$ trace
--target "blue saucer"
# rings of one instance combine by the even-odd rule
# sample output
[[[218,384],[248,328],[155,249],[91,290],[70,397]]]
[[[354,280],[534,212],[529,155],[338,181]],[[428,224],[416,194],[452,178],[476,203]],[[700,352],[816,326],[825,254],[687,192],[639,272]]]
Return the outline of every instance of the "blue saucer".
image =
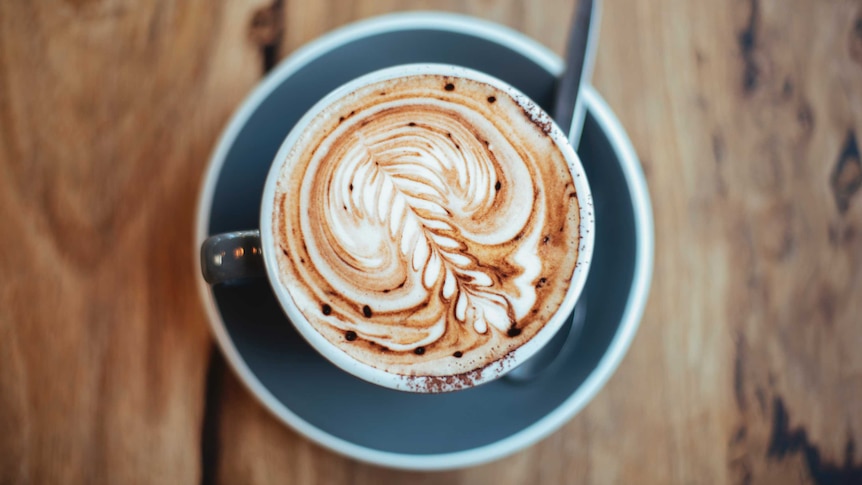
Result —
[[[467,391],[438,395],[418,395],[381,388],[346,374],[318,354],[298,335],[283,313],[266,280],[242,286],[209,288],[201,281],[201,291],[218,342],[233,368],[252,393],[281,420],[326,447],[368,462],[413,469],[444,469],[479,463],[504,456],[537,441],[562,425],[591,399],[615,370],[635,333],[646,301],[652,267],[652,214],[642,172],[629,141],[610,110],[593,89],[585,89],[587,116],[579,151],[592,188],[596,219],[596,241],[591,270],[584,293],[589,302],[588,315],[575,349],[564,356],[566,360],[525,385],[499,380]],[[328,35],[291,55],[258,87],[235,116],[215,151],[201,197],[198,220],[198,246],[206,236],[224,232],[257,228],[262,188],[271,162],[284,137],[302,114],[329,91],[360,75],[392,65],[420,62],[450,63],[478,69],[509,82],[546,108],[550,106],[556,74],[561,70],[561,61],[545,48],[513,31],[482,21],[453,15],[420,13],[388,16],[354,24]]]

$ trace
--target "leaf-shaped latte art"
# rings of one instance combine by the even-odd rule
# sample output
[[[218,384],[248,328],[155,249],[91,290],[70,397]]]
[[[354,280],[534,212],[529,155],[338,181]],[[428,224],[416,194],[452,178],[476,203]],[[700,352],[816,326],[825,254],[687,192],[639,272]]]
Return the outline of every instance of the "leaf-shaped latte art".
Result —
[[[484,84],[460,79],[456,89],[447,90],[436,75],[408,85],[371,86],[355,93],[326,116],[319,116],[286,161],[279,184],[275,223],[283,253],[278,259],[292,298],[318,331],[359,360],[399,373],[437,375],[461,372],[487,365],[532,337],[558,306],[566,290],[577,256],[577,200],[565,158],[547,137],[524,113],[517,101]],[[349,345],[342,335],[352,331]]]
[[[402,257],[410,261],[410,270],[422,275],[422,284],[427,291],[437,290],[441,298],[448,302],[455,302],[455,317],[458,321],[471,324],[477,333],[486,333],[489,324],[504,332],[517,322],[507,296],[493,290],[494,275],[466,251],[469,239],[452,220],[454,211],[460,211],[463,218],[492,205],[496,196],[497,171],[489,157],[464,150],[480,148],[463,143],[460,133],[452,134],[459,126],[447,126],[444,120],[439,120],[443,126],[437,131],[425,126],[418,129],[428,131],[420,140],[415,138],[416,129],[409,125],[366,133],[358,132],[356,148],[335,170],[336,179],[347,181],[348,192],[331,190],[326,212],[332,220],[339,220],[342,228],[361,220],[379,224],[397,244]],[[526,210],[511,210],[513,227],[522,227],[529,215]],[[527,172],[524,177],[514,181],[518,190],[533,193]],[[519,299],[534,300],[534,289],[527,286]],[[537,255],[525,264],[538,265]],[[436,325],[445,325],[444,318]],[[442,279],[442,288],[436,288]]]

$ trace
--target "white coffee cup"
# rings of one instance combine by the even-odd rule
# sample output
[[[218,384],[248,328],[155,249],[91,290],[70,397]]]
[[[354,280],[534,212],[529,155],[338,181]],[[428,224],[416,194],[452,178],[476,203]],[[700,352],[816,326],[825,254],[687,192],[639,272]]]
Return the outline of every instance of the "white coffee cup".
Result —
[[[344,371],[375,384],[394,389],[409,391],[431,392],[429,386],[417,385],[416,377],[409,378],[377,368],[353,358],[317,331],[298,308],[283,282],[275,255],[277,250],[272,224],[277,183],[288,155],[303,132],[320,112],[336,101],[364,86],[393,79],[418,75],[438,75],[472,80],[491,85],[517,98],[526,96],[515,88],[496,78],[471,69],[443,64],[410,64],[388,68],[362,76],[336,89],[313,106],[296,124],[285,139],[275,157],[265,183],[260,209],[260,229],[212,236],[204,242],[201,255],[203,272],[207,281],[214,284],[239,280],[253,276],[266,275],[284,312],[304,339],[323,356]],[[551,123],[549,135],[567,161],[578,196],[580,216],[578,257],[568,289],[558,309],[535,336],[465,383],[461,382],[451,388],[433,387],[434,391],[456,390],[481,384],[499,378],[540,351],[567,321],[585,285],[593,249],[594,222],[591,209],[591,193],[584,170],[576,153],[569,144],[567,137],[555,124]]]

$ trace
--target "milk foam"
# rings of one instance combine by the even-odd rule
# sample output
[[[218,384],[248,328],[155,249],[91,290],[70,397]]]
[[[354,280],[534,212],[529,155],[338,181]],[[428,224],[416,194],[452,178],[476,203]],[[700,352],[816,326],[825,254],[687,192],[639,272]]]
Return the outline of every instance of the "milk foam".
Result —
[[[305,317],[328,340],[358,360],[390,372],[407,375],[455,375],[486,366],[533,337],[561,303],[573,272],[578,250],[578,201],[566,159],[521,101],[492,86],[465,79],[425,75],[377,83],[358,90],[328,108],[315,118],[288,156],[280,175],[273,218],[282,282]],[[345,339],[347,332],[353,332],[357,338]]]

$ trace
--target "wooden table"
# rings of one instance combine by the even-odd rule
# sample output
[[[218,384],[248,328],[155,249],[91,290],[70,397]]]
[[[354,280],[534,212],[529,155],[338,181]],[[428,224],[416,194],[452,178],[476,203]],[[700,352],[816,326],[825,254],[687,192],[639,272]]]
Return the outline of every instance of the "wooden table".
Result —
[[[3,0],[0,4],[0,438],[0,483],[168,483],[281,484],[474,483],[478,484],[641,483],[862,483],[862,3],[858,0],[606,1],[595,82],[625,125],[642,160],[653,198],[656,229],[655,279],[645,318],[627,358],[599,396],[562,430],[522,453],[476,469],[434,474],[395,472],[354,462],[312,444],[271,417],[240,384],[214,348],[195,289],[196,263],[189,254],[197,189],[212,146],[233,110],[273,64],[307,41],[346,22],[390,11],[421,8],[464,12],[510,25],[561,52],[573,1],[456,0],[260,1]]]

